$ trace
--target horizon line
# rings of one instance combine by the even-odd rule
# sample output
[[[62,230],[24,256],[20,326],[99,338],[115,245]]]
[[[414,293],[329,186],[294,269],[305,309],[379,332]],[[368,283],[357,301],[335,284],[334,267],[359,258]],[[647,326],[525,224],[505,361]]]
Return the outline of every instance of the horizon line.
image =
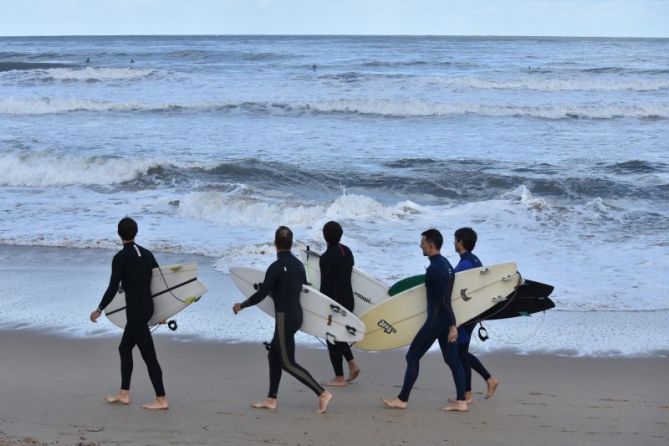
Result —
[[[225,33],[194,34],[182,33],[177,33],[175,34],[81,34],[19,35],[0,35],[0,38],[33,38],[56,37],[461,37],[484,38],[564,38],[587,39],[669,39],[669,35],[665,36],[618,36],[596,35],[524,35],[502,34],[353,34],[320,34],[302,33],[290,34],[278,33],[274,34],[252,33],[241,34]]]

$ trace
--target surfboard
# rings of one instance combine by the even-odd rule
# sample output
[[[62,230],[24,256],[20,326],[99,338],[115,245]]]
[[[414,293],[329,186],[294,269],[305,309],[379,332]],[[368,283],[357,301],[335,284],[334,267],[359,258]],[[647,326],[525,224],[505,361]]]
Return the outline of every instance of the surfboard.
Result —
[[[207,291],[206,286],[197,279],[197,263],[188,263],[186,264],[175,264],[153,269],[151,281],[151,290],[154,306],[154,313],[148,325],[153,326],[175,315],[191,304],[198,301]],[[120,328],[124,328],[126,324],[126,295],[120,286],[119,291],[110,303],[105,309],[105,315],[112,323]]]
[[[365,332],[365,325],[359,318],[335,301],[324,295],[314,288],[305,284],[302,288],[300,299],[303,312],[303,322],[300,330],[304,332],[333,342],[337,341],[351,343],[363,339]],[[248,298],[255,293],[264,279],[265,272],[256,268],[242,267],[231,267],[230,272],[233,280],[244,296]],[[269,295],[256,306],[272,317],[276,317],[273,301]]]
[[[526,316],[551,309],[555,307],[555,303],[548,297],[553,291],[554,287],[550,285],[526,279],[506,300],[497,304],[477,317],[479,321],[511,318],[522,316]],[[393,296],[425,282],[425,274],[408,277],[401,280],[390,287],[388,294]]]
[[[497,304],[476,318],[478,320],[491,320],[504,319],[523,316],[528,316],[540,312],[549,310],[555,307],[555,303],[548,296],[553,292],[554,287],[550,285],[526,279],[523,284],[516,289],[506,300]]]
[[[353,314],[360,315],[367,311],[375,305],[389,298],[388,291],[388,286],[384,283],[354,266],[351,277],[351,281],[354,297],[354,305]],[[299,248],[299,253],[304,264],[307,276],[307,281],[316,289],[320,289],[320,283],[321,275],[319,262],[321,254],[307,248]]]
[[[427,301],[425,284],[421,283],[398,294],[372,308],[360,316],[366,327],[365,339],[355,344],[359,348],[365,350],[387,350],[409,345],[427,318]],[[504,301],[523,281],[514,262],[472,269],[456,273],[451,299],[451,303],[458,326],[471,320],[500,302]]]

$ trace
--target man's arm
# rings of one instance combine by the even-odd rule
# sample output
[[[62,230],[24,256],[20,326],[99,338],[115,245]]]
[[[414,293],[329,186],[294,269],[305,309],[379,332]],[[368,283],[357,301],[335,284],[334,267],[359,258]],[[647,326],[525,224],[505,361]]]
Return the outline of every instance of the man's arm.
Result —
[[[122,266],[121,257],[117,255],[114,258],[112,262],[112,271],[109,284],[107,289],[100,302],[98,306],[98,310],[101,311],[110,303],[118,291],[118,290],[122,275]]]
[[[108,287],[99,304],[97,309],[90,314],[90,320],[95,323],[100,316],[105,307],[112,301],[118,290],[122,275],[122,270],[121,259],[119,255],[117,255],[113,258],[112,265],[112,271]]]
[[[256,305],[264,299],[271,291],[276,280],[278,280],[279,272],[281,266],[275,261],[268,269],[265,275],[265,277],[258,290],[251,296],[243,302],[239,304],[234,304],[238,308],[237,312],[241,309]]]

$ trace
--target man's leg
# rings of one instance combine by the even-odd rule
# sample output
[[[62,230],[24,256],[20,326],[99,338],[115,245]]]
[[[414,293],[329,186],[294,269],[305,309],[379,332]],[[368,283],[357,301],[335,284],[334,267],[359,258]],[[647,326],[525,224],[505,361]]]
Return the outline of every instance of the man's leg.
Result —
[[[419,373],[419,363],[421,359],[431,346],[436,338],[432,332],[428,322],[426,322],[415,337],[411,344],[405,357],[407,364],[404,379],[403,386],[399,395],[395,398],[386,398],[382,399],[385,406],[392,408],[405,409],[411,392]]]
[[[463,367],[458,355],[457,344],[455,343],[448,342],[448,334],[446,333],[438,337],[438,339],[444,360],[451,370],[456,387],[457,397],[457,401],[441,408],[442,410],[449,411],[456,411],[465,412],[469,410],[465,399],[465,379]]]

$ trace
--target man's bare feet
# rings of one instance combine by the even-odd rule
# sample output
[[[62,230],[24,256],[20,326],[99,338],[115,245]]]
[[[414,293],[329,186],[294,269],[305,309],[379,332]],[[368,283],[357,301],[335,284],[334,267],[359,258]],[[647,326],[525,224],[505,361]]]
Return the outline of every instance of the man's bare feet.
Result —
[[[264,401],[260,402],[252,403],[251,406],[252,407],[256,409],[263,409],[276,410],[277,408],[277,399],[273,398],[266,398]]]
[[[167,400],[165,396],[160,396],[162,397],[156,397],[155,401],[151,403],[144,404],[143,403],[142,408],[149,410],[167,410],[169,409],[169,405]]]
[[[348,380],[346,381],[350,382],[354,381],[358,376],[361,370],[360,368],[356,366],[355,368],[350,368]]]
[[[440,408],[440,410],[445,411],[449,411],[466,412],[469,410],[468,407],[467,402],[463,400],[456,400],[456,401],[446,406]]]
[[[316,412],[316,413],[321,414],[325,413],[327,410],[328,405],[330,402],[333,396],[329,391],[325,390],[318,398],[319,402],[319,408]]]
[[[486,399],[490,399],[494,394],[499,384],[499,382],[496,378],[492,377],[486,381],[487,383],[487,392],[485,398]]]
[[[396,409],[406,409],[407,405],[407,403],[403,401],[402,401],[398,398],[382,398],[382,401],[385,406],[389,408]]]
[[[347,382],[343,376],[336,376],[335,379],[331,380],[332,381],[323,382],[322,385],[326,386],[339,387],[343,387],[347,386]]]
[[[129,391],[121,389],[118,394],[114,395],[109,395],[105,397],[105,401],[110,404],[114,404],[129,405],[130,403],[130,398]]]
[[[465,393],[465,401],[467,404],[471,404],[473,402],[473,398],[471,394],[472,393]],[[459,401],[453,398],[448,398],[449,403],[454,403]]]

